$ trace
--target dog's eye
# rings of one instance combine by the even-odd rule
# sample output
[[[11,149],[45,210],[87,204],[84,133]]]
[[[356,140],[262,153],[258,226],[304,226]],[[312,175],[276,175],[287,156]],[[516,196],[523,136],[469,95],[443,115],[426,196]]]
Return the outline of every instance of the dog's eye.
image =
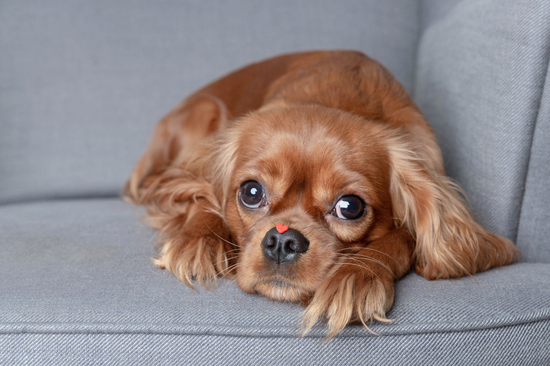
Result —
[[[331,213],[341,219],[350,220],[354,220],[360,218],[364,213],[365,209],[365,205],[362,199],[356,196],[348,195],[349,196],[344,196],[338,201]]]
[[[264,191],[262,186],[258,182],[254,181],[246,181],[240,186],[239,195],[239,200],[242,205],[248,208],[253,209],[259,208],[262,204],[264,200]]]

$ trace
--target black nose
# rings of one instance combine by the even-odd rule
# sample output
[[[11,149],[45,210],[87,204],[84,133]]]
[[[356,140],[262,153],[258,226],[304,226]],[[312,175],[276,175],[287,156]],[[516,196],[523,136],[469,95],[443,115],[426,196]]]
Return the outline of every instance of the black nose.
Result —
[[[294,229],[289,229],[282,233],[279,233],[276,228],[273,228],[267,232],[261,244],[265,257],[278,264],[293,261],[298,255],[307,252],[309,245],[309,240],[300,232]]]

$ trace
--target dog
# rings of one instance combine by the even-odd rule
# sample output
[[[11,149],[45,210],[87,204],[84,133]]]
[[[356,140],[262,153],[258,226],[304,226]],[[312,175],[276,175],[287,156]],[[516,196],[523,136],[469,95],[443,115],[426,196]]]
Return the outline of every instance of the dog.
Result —
[[[456,278],[512,263],[520,253],[509,240],[490,233],[475,221],[465,203],[461,189],[446,176],[440,151],[433,131],[406,91],[382,65],[361,53],[353,51],[316,51],[282,55],[244,67],[204,87],[181,102],[157,124],[150,143],[131,175],[124,189],[126,199],[147,208],[149,224],[160,231],[160,252],[153,263],[171,272],[192,288],[196,280],[207,288],[219,275],[235,279],[241,289],[248,293],[257,293],[275,300],[298,302],[304,306],[302,334],[306,334],[320,318],[327,322],[329,339],[350,323],[384,322],[394,300],[394,283],[412,269],[429,280]]]

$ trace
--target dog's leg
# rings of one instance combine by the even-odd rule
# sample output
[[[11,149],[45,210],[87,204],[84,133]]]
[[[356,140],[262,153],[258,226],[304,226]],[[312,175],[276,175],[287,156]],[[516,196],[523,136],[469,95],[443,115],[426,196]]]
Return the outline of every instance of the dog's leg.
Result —
[[[193,288],[193,280],[196,280],[205,287],[216,280],[219,275],[229,277],[233,276],[235,264],[239,249],[231,241],[231,237],[228,230],[223,221],[217,214],[206,211],[203,203],[193,203],[189,213],[180,215],[169,222],[161,231],[161,238],[166,237],[158,257],[154,259],[155,265],[160,268],[164,268],[172,272],[182,281]]]

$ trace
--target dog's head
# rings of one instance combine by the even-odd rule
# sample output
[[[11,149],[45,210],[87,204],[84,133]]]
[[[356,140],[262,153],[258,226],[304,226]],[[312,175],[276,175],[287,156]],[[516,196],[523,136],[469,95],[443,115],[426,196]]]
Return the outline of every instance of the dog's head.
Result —
[[[489,233],[475,221],[458,193],[459,188],[447,178],[435,163],[440,152],[430,155],[433,149],[422,144],[431,138],[424,132],[417,134],[340,110],[312,105],[293,105],[259,109],[235,120],[197,145],[191,156],[179,153],[170,166],[162,165],[180,140],[155,139],[140,162],[128,184],[131,200],[148,205],[151,224],[160,229],[165,240],[158,264],[171,270],[188,284],[195,270],[212,264],[198,261],[191,268],[179,266],[181,255],[193,255],[185,249],[186,237],[193,236],[202,243],[209,234],[223,241],[233,240],[236,247],[228,251],[220,246],[215,256],[218,273],[226,275],[232,269],[241,288],[248,292],[257,292],[276,300],[305,301],[315,292],[318,285],[344,262],[354,261],[353,254],[397,228],[405,228],[415,240],[414,259],[416,271],[428,279],[459,277],[511,262],[518,252],[508,240]],[[202,211],[217,215],[226,227],[211,228],[198,214]],[[158,136],[177,136],[161,123]],[[400,252],[388,257],[398,263]],[[212,267],[208,277],[216,276]],[[228,239],[219,234],[228,232]],[[236,265],[227,266],[236,260]]]
[[[296,301],[311,293],[336,265],[373,240],[383,236],[394,227],[390,190],[390,168],[388,152],[382,139],[385,131],[380,125],[342,111],[314,106],[292,106],[255,112],[238,120],[223,137],[224,148],[218,149],[218,177],[225,177],[223,192],[223,215],[240,252],[237,269],[237,280],[241,288],[248,292],[258,292],[273,299]]]
[[[417,241],[415,253],[417,272],[430,279],[455,277],[485,269],[515,254],[507,248],[506,241],[487,232],[473,220],[451,181],[433,169],[410,133],[336,109],[304,105],[270,108],[254,112],[234,121],[232,126],[209,142],[211,152],[205,161],[220,202],[220,211],[238,248],[236,271],[237,282],[244,291],[260,293],[273,299],[295,301],[306,299],[328,275],[356,252],[398,227],[405,227]]]

